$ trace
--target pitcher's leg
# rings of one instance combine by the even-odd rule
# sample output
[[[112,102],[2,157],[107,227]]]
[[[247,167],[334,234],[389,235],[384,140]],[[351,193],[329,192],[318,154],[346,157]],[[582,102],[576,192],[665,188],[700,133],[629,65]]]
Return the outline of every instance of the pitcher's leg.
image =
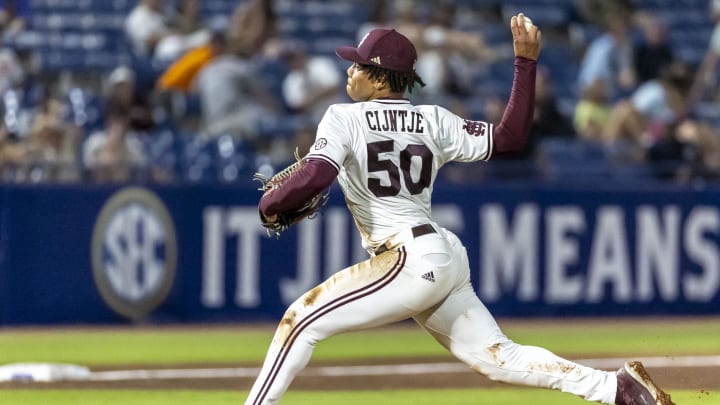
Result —
[[[317,342],[335,334],[342,332],[378,326],[409,318],[422,309],[408,303],[418,302],[425,310],[433,301],[434,287],[443,283],[438,273],[434,284],[420,278],[419,270],[411,263],[414,259],[408,257],[404,247],[395,251],[390,251],[341,271],[300,298],[289,307],[277,329],[261,372],[252,389],[246,404],[256,405],[277,403],[299,371],[305,367]],[[434,302],[444,297],[444,292]]]
[[[545,349],[537,347],[520,345],[508,339],[503,333],[490,313],[477,297],[470,284],[454,292],[440,306],[415,317],[417,321],[458,358],[475,370],[493,380],[519,385],[550,388],[577,395],[589,400],[613,405],[615,399],[617,384],[615,373],[597,370],[577,364],[557,356]]]
[[[278,338],[283,339],[285,327],[281,324],[277,329],[261,370],[244,405],[257,404],[278,404],[282,394],[286,391],[296,375],[306,366],[310,359],[317,341],[308,334],[299,335],[286,351],[282,343],[278,344]]]
[[[404,251],[392,251],[342,270],[295,301],[286,311],[278,326],[269,348],[262,369],[251,390],[245,405],[277,404],[297,374],[308,364],[317,341],[351,328],[362,326],[370,320],[382,318],[382,312],[373,310],[377,305],[358,308],[356,314],[346,314],[347,307],[360,300],[370,300],[386,294],[386,288],[401,274],[407,257]]]

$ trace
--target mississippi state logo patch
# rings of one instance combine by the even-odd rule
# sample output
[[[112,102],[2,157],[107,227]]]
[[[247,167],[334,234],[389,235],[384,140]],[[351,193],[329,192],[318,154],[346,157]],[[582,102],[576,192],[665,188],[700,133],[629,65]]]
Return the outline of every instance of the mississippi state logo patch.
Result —
[[[465,123],[462,128],[465,130],[468,135],[471,135],[476,137],[485,135],[487,131],[487,123],[479,121],[464,120]]]
[[[316,150],[320,150],[327,146],[327,140],[324,138],[318,138],[315,143],[314,145],[314,149]]]

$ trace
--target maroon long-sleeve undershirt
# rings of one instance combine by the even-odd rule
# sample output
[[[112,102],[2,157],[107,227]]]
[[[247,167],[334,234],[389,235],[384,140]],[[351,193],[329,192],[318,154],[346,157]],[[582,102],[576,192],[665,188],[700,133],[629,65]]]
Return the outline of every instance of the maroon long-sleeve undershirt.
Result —
[[[500,122],[495,128],[493,135],[493,154],[503,154],[521,151],[526,144],[532,122],[534,110],[535,84],[537,61],[521,57],[515,57],[514,64],[514,78],[510,97]]]
[[[510,97],[500,123],[495,128],[493,135],[493,154],[511,153],[522,150],[527,140],[532,120],[535,88],[536,61],[516,56],[514,63],[514,79]],[[334,166],[324,160],[309,158],[306,164],[280,188],[268,193],[264,194],[259,203],[259,209],[262,215],[269,216],[301,207],[310,199],[331,185],[338,173]]]
[[[321,192],[331,185],[338,173],[336,169],[329,163],[321,159],[316,159],[308,158],[306,164],[284,183],[283,187],[277,189],[271,192],[264,194],[259,203],[259,209],[263,216],[268,216],[287,211],[301,207],[314,196]]]

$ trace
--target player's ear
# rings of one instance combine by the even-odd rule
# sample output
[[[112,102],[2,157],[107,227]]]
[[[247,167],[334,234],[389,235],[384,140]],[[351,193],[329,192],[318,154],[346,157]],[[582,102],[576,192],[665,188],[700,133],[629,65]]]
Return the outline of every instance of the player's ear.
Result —
[[[384,89],[389,85],[385,76],[380,76],[377,80],[373,80],[373,85],[376,90],[382,90]]]

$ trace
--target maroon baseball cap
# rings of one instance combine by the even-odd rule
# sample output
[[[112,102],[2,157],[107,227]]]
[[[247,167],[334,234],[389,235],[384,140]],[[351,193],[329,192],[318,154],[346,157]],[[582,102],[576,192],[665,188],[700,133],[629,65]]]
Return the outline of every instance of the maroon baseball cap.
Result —
[[[366,65],[372,65],[393,71],[408,72],[414,71],[417,58],[416,49],[410,40],[406,37],[393,29],[387,29],[377,28],[370,31],[361,41],[357,48],[348,46],[340,47],[335,48],[337,55],[346,60]]]

